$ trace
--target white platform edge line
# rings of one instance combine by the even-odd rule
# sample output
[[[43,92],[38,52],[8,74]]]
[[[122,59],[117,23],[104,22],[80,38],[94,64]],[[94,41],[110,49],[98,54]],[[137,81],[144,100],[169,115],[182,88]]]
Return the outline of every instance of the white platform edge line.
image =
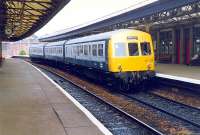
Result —
[[[105,126],[90,113],[87,109],[83,106],[74,98],[68,93],[60,86],[56,83],[44,73],[39,69],[33,65],[25,61],[23,62],[25,62],[32,66],[34,68],[38,71],[46,78],[58,88],[65,96],[71,100],[73,104],[77,106],[89,119],[94,123],[103,134],[108,135],[113,135]]]
[[[156,73],[157,78],[158,77],[170,79],[181,81],[190,83],[195,84],[196,84],[200,85],[200,80],[189,78],[177,76],[170,75],[158,73]]]

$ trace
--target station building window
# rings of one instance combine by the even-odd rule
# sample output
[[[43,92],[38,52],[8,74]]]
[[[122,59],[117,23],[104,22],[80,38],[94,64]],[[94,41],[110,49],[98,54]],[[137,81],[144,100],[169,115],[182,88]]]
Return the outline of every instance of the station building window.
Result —
[[[159,59],[160,61],[171,62],[173,49],[172,35],[172,31],[164,31],[166,32],[161,32],[160,35],[160,42],[159,51],[160,49],[159,53],[160,51],[159,55]]]
[[[193,32],[194,38],[193,42],[194,40],[193,44],[194,44],[193,50],[193,54],[195,55],[199,54],[197,55],[200,55],[200,27],[195,27],[193,31],[194,33]]]

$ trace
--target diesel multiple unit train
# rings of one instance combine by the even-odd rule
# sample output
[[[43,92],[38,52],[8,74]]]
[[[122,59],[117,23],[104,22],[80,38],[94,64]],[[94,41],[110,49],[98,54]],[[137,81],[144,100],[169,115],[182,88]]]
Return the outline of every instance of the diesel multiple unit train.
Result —
[[[87,36],[79,38],[63,41],[51,42],[44,44],[31,46],[29,52],[31,60],[36,60],[54,62],[60,65],[70,67],[81,74],[85,75],[100,81],[104,80],[107,81],[113,85],[118,86],[119,90],[127,91],[131,90],[132,86],[140,85],[141,83],[150,79],[155,76],[154,54],[151,36],[147,33],[141,31],[128,29],[121,29],[123,30],[118,30],[99,34]]]

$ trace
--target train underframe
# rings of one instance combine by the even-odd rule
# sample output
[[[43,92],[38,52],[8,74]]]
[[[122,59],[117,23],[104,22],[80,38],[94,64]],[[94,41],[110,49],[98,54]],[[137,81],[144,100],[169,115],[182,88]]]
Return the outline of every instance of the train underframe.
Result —
[[[75,72],[80,75],[91,79],[92,80],[102,84],[106,84],[111,86],[116,90],[122,91],[125,92],[131,92],[135,91],[136,88],[143,88],[141,89],[147,88],[149,83],[154,76],[155,78],[155,72],[153,71],[146,71],[120,72],[116,73],[108,72],[92,68],[85,67],[83,66],[73,65],[69,64],[71,65],[66,65],[71,68],[69,69],[74,72]]]
[[[120,91],[128,92],[133,91],[135,91],[137,87],[138,88],[143,89],[141,90],[147,89],[148,85],[148,84],[155,75],[155,72],[153,71],[134,71],[130,72],[122,72],[114,73],[115,79],[116,77],[118,81],[117,82],[117,86],[119,87]]]
[[[68,64],[57,61],[48,60],[36,59],[31,59],[34,61],[41,61],[52,66],[62,69],[68,70],[81,76],[86,77],[92,80],[102,84],[106,84],[112,86],[117,92],[117,90],[125,92],[131,92],[135,91],[136,87],[139,87],[143,89],[148,87],[148,84],[153,77],[155,76],[155,72],[153,71],[141,71],[123,72],[118,72],[116,73],[108,72],[92,68],[81,66],[73,64]]]

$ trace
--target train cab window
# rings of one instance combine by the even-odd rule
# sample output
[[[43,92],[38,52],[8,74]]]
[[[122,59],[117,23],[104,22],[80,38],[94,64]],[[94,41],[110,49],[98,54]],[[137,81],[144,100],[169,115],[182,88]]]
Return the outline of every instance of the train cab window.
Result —
[[[151,51],[150,44],[149,42],[142,42],[144,43],[140,43],[141,49],[142,56],[143,55],[151,55]]]
[[[84,45],[84,55],[86,55],[87,57],[88,53],[88,45]]]
[[[115,56],[121,57],[122,56],[126,56],[126,47],[125,43],[116,43],[114,44]]]
[[[92,54],[93,56],[97,56],[97,44],[93,44],[92,47]]]
[[[103,44],[98,44],[98,56],[103,56]]]
[[[138,56],[139,54],[138,48],[138,44],[136,43],[129,43],[128,46],[129,52],[129,56]]]

